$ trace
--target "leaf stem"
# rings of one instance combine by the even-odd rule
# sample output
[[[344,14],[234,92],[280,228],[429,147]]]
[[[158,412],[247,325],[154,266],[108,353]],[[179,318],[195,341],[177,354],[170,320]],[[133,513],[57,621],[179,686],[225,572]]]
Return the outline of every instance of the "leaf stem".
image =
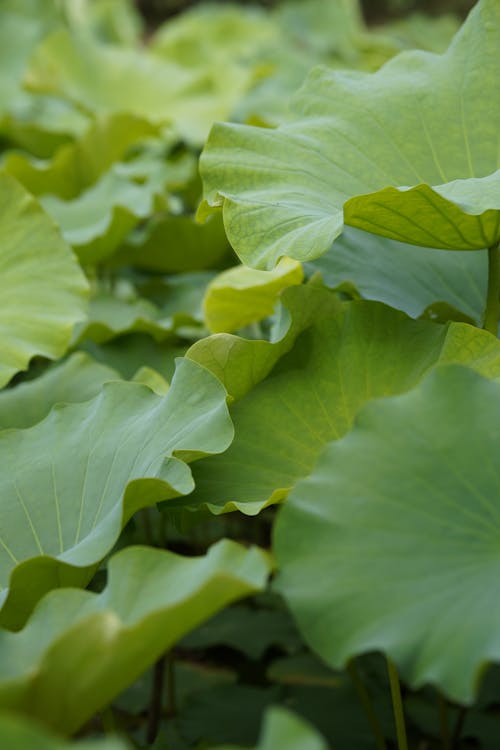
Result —
[[[498,333],[498,324],[500,316],[500,243],[498,242],[488,249],[488,282],[486,306],[483,323],[483,329],[487,330],[497,337]]]
[[[149,746],[153,744],[157,736],[160,724],[162,709],[163,690],[164,684],[165,660],[166,656],[162,656],[155,664],[153,672],[153,681],[146,735],[146,742]]]
[[[176,700],[175,664],[174,655],[171,650],[167,658],[167,698],[166,713],[167,717],[175,716],[177,711]]]
[[[462,705],[459,709],[456,721],[453,732],[451,743],[452,750],[458,750],[460,742],[460,737],[462,733],[467,713],[467,708]]]
[[[451,750],[451,740],[448,716],[448,707],[445,698],[438,692],[438,705],[440,728],[441,737],[443,750]]]
[[[393,708],[396,730],[398,750],[408,750],[407,736],[400,685],[397,669],[393,662],[387,656],[387,662]]]
[[[353,683],[362,707],[371,729],[374,737],[377,750],[387,750],[387,747],[383,730],[377,716],[370,696],[360,676],[356,665],[353,658],[347,663],[347,671]]]

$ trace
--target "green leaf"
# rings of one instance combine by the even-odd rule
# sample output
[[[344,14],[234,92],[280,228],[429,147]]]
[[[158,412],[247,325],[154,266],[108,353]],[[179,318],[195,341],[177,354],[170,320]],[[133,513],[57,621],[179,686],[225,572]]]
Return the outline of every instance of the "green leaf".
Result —
[[[36,195],[50,193],[66,200],[74,198],[97,181],[115,162],[122,159],[132,145],[157,134],[158,129],[142,118],[124,114],[100,116],[91,124],[82,137],[73,143],[62,146],[51,160],[47,161],[36,160],[25,154],[14,152],[7,153],[4,163],[5,170],[15,177],[32,193]]]
[[[162,311],[148,299],[136,296],[122,298],[112,291],[99,288],[90,301],[88,320],[75,330],[75,341],[79,342],[86,339],[91,339],[98,343],[104,343],[124,333],[140,332],[150,334],[157,342],[172,337],[175,327],[173,319],[162,315]]]
[[[496,595],[499,570],[498,531],[500,477],[497,468],[500,404],[500,383],[486,379],[471,370],[456,365],[436,369],[416,389],[407,394],[370,404],[359,414],[354,428],[343,440],[326,446],[311,476],[297,484],[279,518],[275,535],[275,550],[281,571],[277,587],[287,600],[306,640],[327,662],[336,668],[357,654],[380,649],[391,656],[412,688],[432,682],[458,703],[472,703],[480,674],[488,662],[500,660],[499,622],[500,612]]]
[[[15,99],[8,113],[0,124],[0,129],[6,140],[14,146],[24,149],[39,159],[50,159],[58,149],[74,138],[80,138],[89,127],[90,119],[82,110],[65,100],[47,95],[23,92],[21,97]]]
[[[155,198],[163,192],[163,186],[153,181],[140,184],[122,174],[118,164],[99,179],[99,181],[72,200],[66,201],[54,195],[45,195],[40,198],[41,204],[59,225],[66,241],[71,244],[83,264],[98,263],[112,254],[138,222],[152,214],[155,208]]]
[[[43,41],[32,58],[26,81],[30,89],[58,95],[77,103],[94,113],[122,112],[142,117],[156,124],[173,123],[177,132],[184,138],[196,144],[203,143],[210,125],[217,119],[225,119],[230,113],[235,103],[248,86],[251,79],[249,72],[243,69],[210,67],[198,70],[189,68],[151,54],[144,49],[125,48],[115,45],[98,43],[83,35],[59,30]]]
[[[487,278],[487,252],[453,252],[437,253],[434,249],[418,248],[347,227],[335,243],[334,249],[312,263],[310,268],[320,271],[325,282],[330,287],[355,288],[363,298],[380,301],[405,312],[412,317],[418,317],[437,302],[446,302],[479,325],[483,316],[486,296]]]
[[[448,46],[450,41],[459,28],[459,21],[456,15],[450,13],[437,16],[430,16],[423,13],[415,12],[407,16],[385,24],[381,32],[403,46],[410,49],[419,48],[438,53],[443,53]]]
[[[276,646],[283,650],[292,652],[301,648],[301,640],[288,614],[282,609],[255,608],[236,605],[223,611],[191,633],[182,642],[181,647],[190,651],[210,648],[216,646],[228,646],[242,653],[248,658],[256,661],[263,658],[265,654],[272,646]]]
[[[76,742],[68,742],[48,733],[38,725],[27,723],[26,719],[7,714],[0,716],[0,742],[2,746],[11,750],[127,750],[131,747],[126,741],[118,738],[108,737],[101,739],[89,739]]]
[[[99,362],[117,371],[125,379],[133,378],[139,369],[143,367],[149,367],[157,371],[166,379],[170,381],[174,373],[175,367],[175,358],[184,356],[188,347],[188,343],[177,342],[173,344],[169,341],[157,342],[147,334],[133,333],[117,337],[102,345],[96,344],[90,340],[86,340],[79,346]]]
[[[4,390],[0,394],[0,428],[27,428],[43,420],[56,403],[70,403],[87,401],[97,395],[106,381],[120,379],[120,375],[115,370],[98,363],[83,352],[77,352],[60,364],[56,364],[37,378]]]
[[[282,297],[283,304],[276,324],[273,328],[270,341],[260,340],[251,340],[228,334],[215,335],[197,342],[188,351],[187,356],[201,364],[215,374],[223,383],[230,396],[236,399],[241,398],[266,377],[281,357],[292,348],[296,338],[302,331],[311,326],[316,316],[322,317],[340,306],[335,296],[321,286],[312,282],[307,285],[285,290]]]
[[[121,264],[128,264],[140,269],[163,272],[183,272],[196,271],[215,267],[229,252],[230,248],[225,233],[221,217],[213,216],[205,224],[199,225],[191,216],[179,215],[166,215],[159,217],[153,217],[142,231],[128,237],[114,259]]]
[[[295,120],[274,130],[219,123],[213,128],[200,164],[207,202],[212,205],[222,205],[229,240],[246,265],[271,269],[283,255],[309,261],[325,253],[342,230],[344,221],[399,240],[428,246],[461,249],[483,248],[500,239],[498,188],[498,139],[492,102],[499,102],[500,61],[497,52],[500,41],[500,11],[497,0],[480,0],[443,56],[418,51],[403,53],[372,75],[315,68],[295,100]]]
[[[240,380],[257,376],[258,358],[264,344],[268,346],[267,355],[271,357],[275,348],[275,364],[245,396],[231,406],[231,415],[235,428],[235,440],[224,454],[201,461],[194,470],[196,488],[191,497],[174,502],[194,509],[204,505],[215,514],[236,509],[252,516],[267,505],[282,501],[299,478],[311,472],[325,444],[344,435],[351,427],[357,411],[369,400],[406,391],[414,386],[429,368],[444,362],[464,363],[491,377],[500,376],[500,344],[491,334],[460,322],[444,326],[426,321],[414,321],[399,312],[380,304],[358,301],[340,306],[333,294],[319,287],[307,298],[301,288],[292,288],[286,293],[285,301],[293,318],[307,315],[309,302],[311,317],[298,336],[296,328],[275,344],[258,341],[233,343],[236,337],[214,336],[195,345],[189,353],[231,386],[233,367]],[[226,382],[224,367],[230,373]]]
[[[274,43],[279,32],[277,28],[261,8],[240,6],[233,4],[223,5],[212,3],[198,5],[171,19],[158,28],[151,40],[151,50],[162,58],[190,68],[206,68],[207,64],[242,66],[255,64],[258,49],[266,42]]]
[[[100,344],[122,335],[139,332],[146,333],[159,342],[165,340],[175,340],[176,332],[187,337],[204,335],[202,306],[201,301],[206,288],[213,275],[209,271],[187,274],[180,274],[170,277],[153,277],[134,286],[127,278],[117,278],[113,284],[107,283],[96,284],[94,294],[90,301],[88,320],[75,329],[73,343],[91,339]]]
[[[289,750],[327,750],[327,746],[325,741],[310,724],[303,719],[296,716],[282,708],[274,707],[267,710],[264,721],[261,736],[254,750],[277,750],[277,748],[285,748]],[[234,746],[226,746],[221,746],[216,750],[239,750]]]
[[[390,238],[419,245],[452,250],[463,250],[482,249],[494,246],[500,239],[500,169],[487,176],[459,179],[433,187],[423,184],[411,188],[389,187],[368,195],[352,198],[344,204],[344,220],[346,224]]]
[[[267,556],[257,548],[246,549],[231,541],[223,540],[210,549],[206,556],[198,558],[184,558],[173,553],[146,547],[130,547],[113,556],[108,565],[108,584],[101,594],[75,590],[54,591],[42,601],[23,630],[18,633],[0,632],[0,661],[4,665],[0,679],[0,707],[27,715],[62,733],[73,733],[190,630],[234,600],[263,588],[269,571]]]
[[[8,175],[0,173],[0,338],[2,342],[0,354],[0,387],[6,384],[16,372],[25,369],[33,356],[39,355],[53,359],[61,356],[67,348],[75,322],[84,319],[88,287],[86,280],[73,255],[54,225],[30,194]]]
[[[45,420],[27,430],[6,430],[0,433],[0,455],[5,468],[1,478],[0,523],[0,599],[0,624],[12,628],[19,627],[40,597],[51,588],[69,585],[85,585],[94,567],[111,549],[125,523],[137,509],[193,490],[193,479],[186,463],[208,453],[224,450],[231,441],[233,430],[227,411],[225,391],[214,377],[193,362],[184,359],[179,362],[170,390],[161,397],[144,385],[117,381],[105,384],[99,395],[89,402],[55,407]]]
[[[267,708],[280,700],[280,691],[275,687],[265,687],[243,684],[236,687],[228,684],[215,686],[208,690],[192,695],[188,700],[176,722],[179,729],[179,733],[186,743],[186,747],[190,748],[205,744],[211,747],[231,743],[231,750],[233,745],[242,745],[247,747],[257,742],[262,716]]]
[[[76,4],[67,2],[64,7],[67,21],[70,27],[83,29],[97,39],[127,45],[139,44],[141,35],[144,31],[144,22],[133,0],[89,0]]]
[[[284,257],[273,271],[259,271],[240,266],[229,269],[218,275],[208,286],[203,305],[206,323],[211,332],[235,331],[251,323],[259,321],[272,314],[281,292],[288,287],[303,282],[302,264]]]
[[[0,115],[13,106],[22,95],[21,90],[22,78],[29,58],[36,45],[47,32],[57,24],[57,12],[54,4],[50,0],[45,4],[44,11],[37,13],[26,13],[24,8],[19,7],[20,3],[16,5],[3,3],[0,9]]]

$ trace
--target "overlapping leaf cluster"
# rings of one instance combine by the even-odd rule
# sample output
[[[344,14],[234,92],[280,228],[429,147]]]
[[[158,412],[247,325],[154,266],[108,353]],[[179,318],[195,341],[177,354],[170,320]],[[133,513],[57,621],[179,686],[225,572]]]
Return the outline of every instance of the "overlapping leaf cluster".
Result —
[[[466,22],[416,16],[380,29],[367,29],[356,1],[283,0],[272,9],[204,2],[150,33],[132,4],[121,0],[51,1],[3,0],[0,17],[0,745],[11,748],[122,750],[128,746],[170,748],[254,746],[261,749],[373,748],[360,671],[380,718],[371,721],[379,748],[394,738],[382,653],[395,664],[408,688],[405,706],[411,742],[437,745],[438,723],[427,720],[436,689],[441,697],[441,746],[451,747],[445,724],[456,721],[456,747],[465,717],[458,704],[474,704],[484,668],[500,661],[498,596],[500,359],[498,337],[500,269],[499,1],[480,0]],[[475,743],[493,748],[496,670],[492,668],[468,720]]]

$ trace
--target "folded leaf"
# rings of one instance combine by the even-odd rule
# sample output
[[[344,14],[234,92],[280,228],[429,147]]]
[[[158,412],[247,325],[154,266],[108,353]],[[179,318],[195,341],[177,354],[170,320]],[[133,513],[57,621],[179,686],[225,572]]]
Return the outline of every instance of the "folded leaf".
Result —
[[[295,120],[274,130],[228,124],[214,125],[200,163],[207,202],[212,205],[222,205],[229,240],[244,262],[257,268],[272,268],[283,255],[309,261],[327,251],[346,223],[406,242],[441,248],[476,249],[491,245],[500,239],[498,188],[498,143],[495,108],[499,106],[500,59],[497,52],[500,41],[500,9],[497,0],[480,0],[444,55],[414,51],[402,53],[373,74],[315,68],[295,99]]]
[[[275,356],[274,367],[263,374],[259,382],[230,408],[235,430],[235,440],[224,454],[204,460],[194,468],[196,489],[190,497],[174,502],[192,507],[206,506],[215,514],[235,509],[251,515],[259,512],[265,505],[282,501],[298,479],[310,473],[325,444],[344,435],[350,428],[357,411],[369,400],[405,391],[415,386],[428,369],[440,363],[453,362],[463,363],[489,376],[500,377],[500,342],[486,332],[463,323],[453,323],[446,327],[426,321],[414,321],[399,312],[378,303],[358,302],[340,305],[334,294],[320,287],[289,289],[284,297],[293,321],[287,334],[275,343],[240,340],[233,344],[236,337],[213,336],[195,345],[188,354],[209,368],[230,387],[233,368],[242,383],[247,376],[256,378],[258,358],[267,343],[267,357]]]
[[[206,323],[211,332],[234,331],[251,323],[259,321],[273,313],[280,293],[289,286],[300,284],[303,278],[302,266],[295,261],[284,258],[273,271],[256,271],[240,265],[220,273],[209,285],[203,303]]]
[[[71,251],[52,222],[32,196],[11,177],[3,173],[0,177],[0,281],[0,387],[6,384],[17,371],[25,369],[33,356],[39,355],[53,359],[62,356],[68,346],[74,324],[85,317],[88,284]]]
[[[97,395],[106,381],[120,379],[119,372],[97,362],[83,352],[77,352],[66,359],[63,363],[55,365],[37,378],[4,390],[0,394],[0,428],[27,428],[42,420],[56,403],[72,403],[86,401]]]
[[[224,450],[231,441],[233,432],[226,405],[226,393],[218,381],[203,368],[188,360],[180,360],[170,390],[162,397],[141,384],[116,381],[105,384],[98,396],[88,402],[55,407],[45,420],[27,430],[7,430],[0,432],[0,463],[5,467],[0,482],[0,606],[0,624],[13,628],[20,627],[36,602],[51,588],[69,585],[86,585],[94,567],[112,548],[123,526],[137,509],[193,490],[193,479],[186,463],[205,454]]]
[[[246,549],[232,541],[224,540],[212,547],[204,557],[191,558],[148,547],[129,547],[109,560],[108,583],[101,595],[75,589],[51,592],[40,604],[24,629],[18,633],[0,632],[0,661],[3,666],[0,678],[0,707],[32,717],[63,733],[73,733],[189,631],[234,600],[263,589],[269,572],[267,554],[256,548]]]

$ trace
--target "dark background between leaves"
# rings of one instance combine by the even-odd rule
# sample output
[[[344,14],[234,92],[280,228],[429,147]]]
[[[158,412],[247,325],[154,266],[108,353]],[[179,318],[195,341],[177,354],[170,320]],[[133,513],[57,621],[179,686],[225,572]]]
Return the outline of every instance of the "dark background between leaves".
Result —
[[[377,22],[404,15],[410,12],[418,11],[437,15],[448,12],[453,12],[463,17],[467,14],[474,4],[475,0],[361,0],[367,22]],[[197,4],[200,0],[136,0],[136,4],[148,23],[152,26],[160,23],[169,17]],[[270,7],[276,4],[278,0],[229,0],[244,5],[258,4]]]

